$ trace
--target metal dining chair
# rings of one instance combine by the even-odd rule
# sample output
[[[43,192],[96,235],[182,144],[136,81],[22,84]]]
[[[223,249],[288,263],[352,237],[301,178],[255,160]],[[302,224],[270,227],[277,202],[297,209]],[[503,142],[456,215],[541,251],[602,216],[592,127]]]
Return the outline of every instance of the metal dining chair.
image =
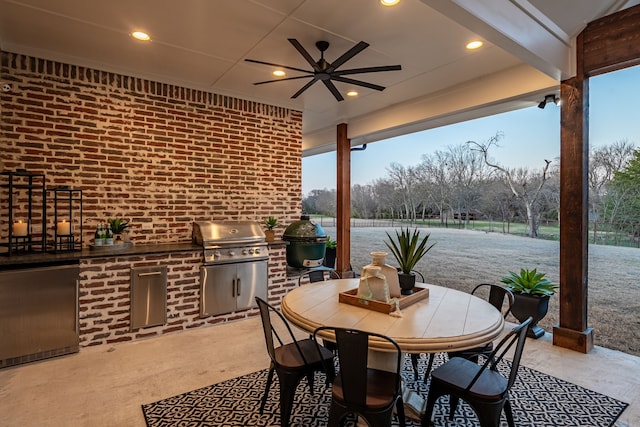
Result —
[[[422,422],[423,427],[433,426],[432,417],[436,401],[440,397],[446,395],[450,396],[449,420],[453,420],[456,408],[461,399],[470,405],[478,417],[481,427],[499,427],[501,414],[504,410],[509,427],[514,427],[514,423],[511,405],[509,399],[509,391],[516,379],[525,342],[527,331],[532,321],[530,316],[526,321],[512,329],[499,343],[482,365],[463,358],[454,357],[433,371],[431,377],[425,413]],[[503,357],[515,344],[515,347],[507,379],[498,370],[498,366],[504,362]]]
[[[513,293],[502,285],[482,283],[475,286],[471,293],[474,296],[480,289],[489,289],[487,301],[494,306],[497,310],[501,311],[505,318],[509,313],[514,300]],[[448,358],[457,357],[462,357],[477,363],[480,355],[488,356],[493,351],[493,341],[485,345],[466,350],[455,352],[447,352]],[[428,364],[424,376],[424,383],[428,383],[428,377],[433,365],[435,354],[428,354]],[[419,354],[411,354],[412,364],[414,369],[416,381],[418,377],[418,362]]]
[[[311,270],[300,275],[298,281],[298,286],[301,286],[306,278],[308,278],[309,283],[313,283],[325,280],[325,272],[328,275],[329,279],[339,279],[340,277],[335,270],[319,269],[317,270]]]
[[[255,299],[259,307],[267,349],[271,362],[267,378],[266,385],[260,407],[260,414],[262,414],[266,403],[274,372],[278,375],[280,395],[280,413],[281,427],[288,427],[297,385],[303,377],[307,378],[311,393],[313,393],[313,381],[316,370],[326,372],[328,385],[335,378],[334,356],[331,351],[319,345],[311,338],[297,340],[284,316],[272,306],[257,296]],[[275,315],[288,334],[286,338],[287,343],[283,342],[272,322],[271,314]],[[275,344],[276,340],[280,344],[277,348]]]
[[[315,329],[313,336],[317,343],[318,334],[329,331],[333,333],[335,337],[340,369],[336,376],[332,386],[332,399],[329,414],[328,427],[335,427],[340,426],[343,419],[349,415],[356,415],[364,418],[369,426],[391,426],[394,406],[399,420],[400,427],[406,426],[401,384],[402,353],[398,344],[391,338],[380,334],[353,329],[339,328],[325,326]],[[373,368],[368,366],[369,351],[369,341],[370,337],[386,341],[392,345],[395,356],[395,368],[393,372]]]
[[[482,289],[488,289],[487,301],[503,314],[502,315],[505,319],[510,312],[515,299],[513,293],[508,289],[502,285],[483,283],[477,285],[471,292],[472,296]],[[486,344],[486,345],[456,352],[448,352],[448,358],[457,357],[461,357],[477,363],[480,355],[487,357],[490,355],[493,350],[493,342]]]

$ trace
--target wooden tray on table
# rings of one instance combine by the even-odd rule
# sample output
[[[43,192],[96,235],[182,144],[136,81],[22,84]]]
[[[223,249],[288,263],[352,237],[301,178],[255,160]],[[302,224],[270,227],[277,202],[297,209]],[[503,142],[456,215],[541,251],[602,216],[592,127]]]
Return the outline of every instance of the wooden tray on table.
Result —
[[[357,297],[357,288],[339,293],[339,302],[348,304],[387,314],[394,312],[397,306],[393,303],[387,303],[379,301],[361,298]],[[429,296],[429,289],[416,286],[412,295],[403,295],[397,299],[399,299],[399,308],[402,309],[412,304]]]

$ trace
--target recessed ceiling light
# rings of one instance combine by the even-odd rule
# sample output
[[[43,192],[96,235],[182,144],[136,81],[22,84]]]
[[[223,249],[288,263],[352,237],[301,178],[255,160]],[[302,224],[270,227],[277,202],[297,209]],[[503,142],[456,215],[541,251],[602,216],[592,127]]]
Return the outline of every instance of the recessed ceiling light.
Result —
[[[143,41],[149,41],[151,40],[150,36],[146,33],[141,31],[135,31],[131,33],[131,36],[138,40]]]
[[[358,96],[358,92],[354,90],[351,90],[346,93],[347,96],[352,97]]]
[[[282,70],[274,70],[272,74],[277,77],[282,77],[286,75],[286,73]]]
[[[380,0],[380,3],[385,6],[393,6],[397,5],[400,1],[401,0]]]
[[[467,44],[466,47],[468,50],[472,50],[477,49],[483,46],[483,42],[478,40],[474,41],[472,41]]]

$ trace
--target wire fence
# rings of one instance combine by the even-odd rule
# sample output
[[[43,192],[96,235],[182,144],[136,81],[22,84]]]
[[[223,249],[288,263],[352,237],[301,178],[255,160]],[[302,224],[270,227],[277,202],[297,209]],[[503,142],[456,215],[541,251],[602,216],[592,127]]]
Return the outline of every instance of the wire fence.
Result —
[[[393,219],[369,219],[351,218],[350,223],[351,228],[362,227],[413,227],[444,228],[474,230],[489,233],[501,233],[529,237],[529,229],[528,224],[520,222],[509,222],[486,220],[459,221],[455,220],[443,221],[439,218],[428,218],[424,220],[412,221]],[[640,248],[640,224],[613,224],[590,221],[588,238],[590,244]],[[554,221],[547,221],[539,226],[537,238],[547,240],[560,240],[560,225]],[[313,219],[323,227],[337,227],[336,217],[317,216]]]

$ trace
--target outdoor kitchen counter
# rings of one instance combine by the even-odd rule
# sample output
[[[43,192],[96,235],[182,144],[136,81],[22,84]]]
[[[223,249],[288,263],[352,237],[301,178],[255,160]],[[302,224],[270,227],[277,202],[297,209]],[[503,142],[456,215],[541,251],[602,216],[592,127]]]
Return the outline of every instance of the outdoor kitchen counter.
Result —
[[[0,269],[19,267],[23,267],[31,265],[75,262],[83,259],[128,256],[147,255],[182,252],[202,252],[202,246],[190,242],[186,243],[144,244],[135,244],[129,248],[125,249],[115,249],[111,250],[102,248],[94,250],[89,248],[78,251],[60,252],[56,253],[52,252],[36,252],[24,254],[19,254],[10,256],[0,255]]]
[[[18,254],[10,256],[0,255],[0,270],[9,268],[22,267],[41,264],[51,264],[75,262],[84,259],[113,257],[114,256],[129,256],[184,252],[195,252],[202,251],[202,246],[190,242],[182,243],[146,244],[135,244],[131,247],[126,249],[116,249],[110,250],[101,248],[97,250],[88,248],[78,251],[60,252],[56,253],[52,252],[36,252],[24,254]],[[268,242],[270,247],[275,247],[285,245],[289,243],[281,240],[277,240],[273,242]]]

